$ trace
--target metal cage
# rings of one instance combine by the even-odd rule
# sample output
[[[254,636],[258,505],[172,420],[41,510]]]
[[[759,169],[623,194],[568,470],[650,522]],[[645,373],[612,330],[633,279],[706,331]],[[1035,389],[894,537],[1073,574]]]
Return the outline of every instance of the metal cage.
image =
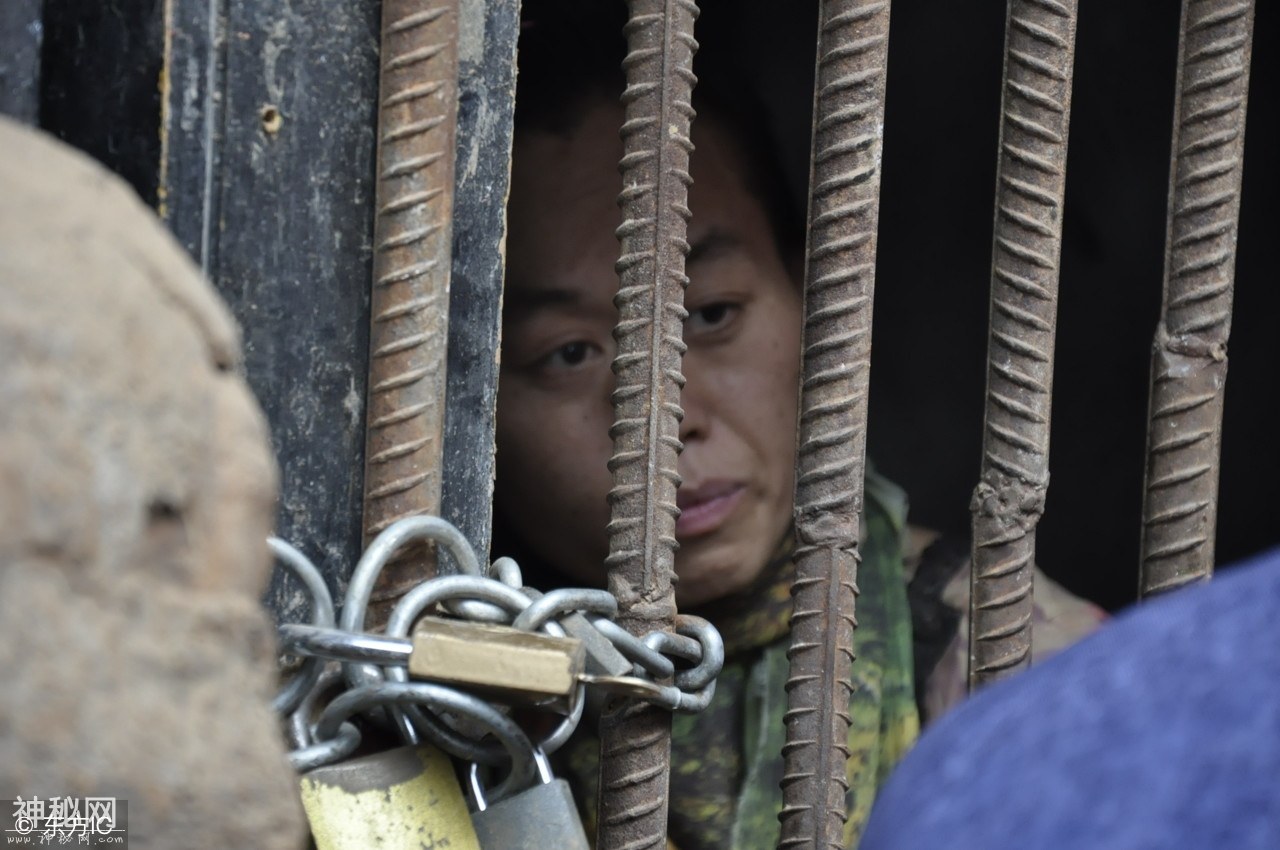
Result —
[[[281,522],[291,537],[315,541],[332,564],[350,563],[360,542],[403,515],[438,511],[456,523],[482,554],[489,549],[503,252],[519,16],[518,0],[456,0],[308,3],[309,15],[238,0],[166,0],[159,9],[124,3],[143,20],[160,79],[153,186],[159,211],[246,323],[249,369],[272,424],[285,475]],[[781,846],[839,846],[844,822],[843,755],[848,719],[834,708],[849,687],[864,467],[890,24],[889,0],[821,0],[817,27],[800,412],[794,517],[798,539]],[[972,496],[971,688],[1028,666],[1036,532],[1046,499],[1059,279],[1078,0],[1008,0],[1004,34],[981,470]],[[1182,0],[1161,306],[1152,352],[1141,536],[1141,596],[1208,579],[1213,570],[1227,342],[1231,321],[1254,15],[1253,0]],[[672,626],[683,293],[697,6],[693,0],[628,0],[621,244],[609,584],[624,604],[620,622],[636,633]],[[665,846],[669,715],[634,702],[602,721],[600,850]],[[1,108],[32,122],[40,115],[41,77],[62,72],[41,54],[42,20],[70,14],[56,0],[22,0],[2,8]],[[423,555],[402,563],[380,591],[389,600],[428,565]],[[283,616],[301,603],[277,581],[269,602]]]

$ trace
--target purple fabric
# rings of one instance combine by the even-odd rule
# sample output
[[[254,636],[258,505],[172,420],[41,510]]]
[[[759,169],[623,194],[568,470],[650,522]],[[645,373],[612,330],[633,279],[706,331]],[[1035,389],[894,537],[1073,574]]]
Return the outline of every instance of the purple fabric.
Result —
[[[861,849],[926,848],[989,850],[1137,850],[1141,848],[1280,849],[1280,547],[1221,574],[1209,585],[1191,588],[1128,611],[1081,643],[1023,675],[982,692],[931,727],[891,777],[875,804]]]

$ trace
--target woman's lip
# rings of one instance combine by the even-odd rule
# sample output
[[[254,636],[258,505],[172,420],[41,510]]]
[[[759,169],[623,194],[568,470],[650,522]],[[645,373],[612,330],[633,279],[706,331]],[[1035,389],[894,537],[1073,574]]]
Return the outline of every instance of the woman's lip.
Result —
[[[691,490],[678,491],[678,504],[682,511],[676,523],[677,538],[689,538],[711,533],[720,527],[736,507],[745,491],[743,484],[714,482]]]

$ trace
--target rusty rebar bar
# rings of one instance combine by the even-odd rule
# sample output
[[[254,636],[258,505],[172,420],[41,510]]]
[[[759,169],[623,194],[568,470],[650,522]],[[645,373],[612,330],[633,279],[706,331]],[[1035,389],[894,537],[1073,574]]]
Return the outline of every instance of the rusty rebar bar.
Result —
[[[381,64],[366,443],[364,531],[366,542],[397,519],[418,514],[439,512],[440,501],[452,205],[455,161],[458,0],[383,0]],[[425,549],[418,549],[387,566],[372,597],[379,605],[371,614],[375,620],[431,567]]]
[[[1031,657],[1032,577],[1036,525],[1042,513],[1047,488],[1052,379],[1062,218],[1076,23],[1076,0],[1009,0],[1007,17],[991,287],[987,390],[981,475],[972,499],[973,537],[969,683],[972,689],[1028,667]]]
[[[1140,594],[1145,597],[1208,579],[1212,575],[1222,417],[1232,302],[1254,6],[1253,1],[1183,0],[1168,208],[1162,315],[1153,343],[1141,560]]]
[[[619,622],[634,634],[673,627],[676,610],[673,589],[678,473],[681,371],[685,276],[691,143],[694,38],[693,29],[698,10],[693,0],[629,0],[626,40],[623,140],[620,243],[617,342],[612,440],[608,581],[620,604]],[[670,714],[635,701],[627,701],[602,716],[597,848],[604,849],[665,847],[670,759]]]
[[[885,0],[828,0],[822,3],[818,30],[803,339],[803,362],[795,492],[796,568],[785,722],[783,801],[779,847],[845,847],[848,741],[860,519],[862,509],[870,349],[890,3]]]

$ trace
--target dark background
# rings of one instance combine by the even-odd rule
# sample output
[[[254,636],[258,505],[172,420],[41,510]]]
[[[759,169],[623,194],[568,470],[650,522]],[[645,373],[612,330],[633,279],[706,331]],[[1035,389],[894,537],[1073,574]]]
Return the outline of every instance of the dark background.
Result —
[[[1113,609],[1134,599],[1136,589],[1149,350],[1159,309],[1179,10],[1178,2],[1080,0],[1064,229],[1049,498],[1037,546],[1043,567],[1070,588]],[[915,521],[954,534],[967,534],[969,501],[980,457],[987,309],[1005,2],[898,0],[893,12],[884,152],[869,449],[878,467],[910,492]],[[1274,56],[1280,43],[1275,3],[1257,4],[1218,521],[1218,558],[1229,562],[1280,541],[1276,480],[1280,475],[1280,435],[1270,423],[1278,398],[1280,287],[1272,249],[1277,233],[1280,86]],[[159,0],[44,0],[39,123],[100,159],[125,177],[150,204],[156,202],[163,25]],[[772,127],[787,157],[796,195],[802,193],[814,32],[811,4],[707,1],[699,25],[699,74],[756,85],[773,106]],[[322,499],[327,482],[315,482],[311,498]],[[526,1],[526,17],[547,5]]]
[[[1136,596],[1149,355],[1160,306],[1179,3],[1080,1],[1063,239],[1048,500],[1038,539],[1039,559],[1047,571],[1069,587],[1111,608]],[[920,522],[962,532],[980,455],[986,319],[1000,87],[1003,4],[936,2],[895,4],[890,53],[869,446],[885,472],[907,486]],[[1280,504],[1275,491],[1280,468],[1280,433],[1269,426],[1280,401],[1280,340],[1275,330],[1280,311],[1280,286],[1273,253],[1280,193],[1277,165],[1280,88],[1274,56],[1280,43],[1274,2],[1257,5],[1222,458],[1217,557],[1226,563],[1280,541]]]

